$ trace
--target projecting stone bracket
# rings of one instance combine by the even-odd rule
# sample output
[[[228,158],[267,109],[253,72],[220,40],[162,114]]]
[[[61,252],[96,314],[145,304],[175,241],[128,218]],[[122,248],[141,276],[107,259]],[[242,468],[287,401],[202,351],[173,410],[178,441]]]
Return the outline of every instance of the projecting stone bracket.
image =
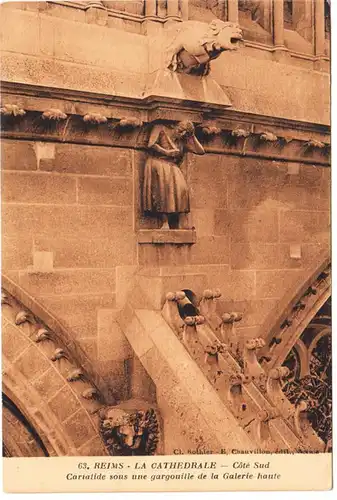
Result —
[[[196,243],[196,231],[191,229],[170,229],[166,230],[158,229],[153,229],[149,230],[142,230],[138,231],[138,244],[175,244],[179,245],[184,244],[192,244]]]

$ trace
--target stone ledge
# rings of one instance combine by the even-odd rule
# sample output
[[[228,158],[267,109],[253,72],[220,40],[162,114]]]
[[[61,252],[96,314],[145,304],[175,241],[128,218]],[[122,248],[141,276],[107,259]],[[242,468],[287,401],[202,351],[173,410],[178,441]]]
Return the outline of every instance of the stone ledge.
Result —
[[[138,244],[192,244],[196,243],[196,231],[192,229],[169,229],[165,230],[157,229],[153,229],[149,230],[142,230],[138,231]]]

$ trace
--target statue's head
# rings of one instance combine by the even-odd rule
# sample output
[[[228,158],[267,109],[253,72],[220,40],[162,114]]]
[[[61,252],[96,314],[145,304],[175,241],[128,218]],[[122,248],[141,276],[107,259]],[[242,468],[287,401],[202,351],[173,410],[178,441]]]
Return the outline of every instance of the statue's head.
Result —
[[[100,433],[107,448],[110,455],[128,456],[133,455],[151,455],[155,453],[159,437],[159,431],[156,413],[153,409],[143,410],[136,410],[113,407],[106,407],[101,409],[99,413],[100,421]]]
[[[182,138],[187,138],[193,136],[195,132],[195,130],[194,126],[192,122],[188,120],[185,120],[178,123],[175,129],[176,135]]]
[[[140,445],[144,430],[144,412],[130,413],[120,409],[112,409],[104,414],[102,423],[102,427],[105,432],[113,432],[117,441],[121,447],[131,449],[137,449]]]
[[[239,47],[239,42],[243,40],[243,34],[242,30],[238,24],[230,22],[226,22],[216,19],[211,22],[208,26],[205,36],[201,41],[201,44],[207,46],[207,50],[215,50],[220,52],[226,50],[237,50]]]

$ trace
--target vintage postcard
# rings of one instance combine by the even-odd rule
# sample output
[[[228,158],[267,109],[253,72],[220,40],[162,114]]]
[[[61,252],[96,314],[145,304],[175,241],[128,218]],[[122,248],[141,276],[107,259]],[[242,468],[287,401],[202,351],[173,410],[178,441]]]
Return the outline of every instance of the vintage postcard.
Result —
[[[330,192],[330,12],[330,0],[164,0],[2,2],[1,21],[2,309],[2,423],[4,490],[8,492],[217,491],[244,490],[330,490],[332,483],[332,394]]]

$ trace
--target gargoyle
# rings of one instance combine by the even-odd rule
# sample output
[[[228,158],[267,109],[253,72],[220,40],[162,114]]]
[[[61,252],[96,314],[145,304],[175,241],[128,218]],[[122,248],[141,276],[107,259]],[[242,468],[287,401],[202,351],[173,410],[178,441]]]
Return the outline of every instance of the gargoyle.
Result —
[[[174,71],[202,76],[208,75],[210,70],[210,61],[219,57],[222,52],[226,51],[230,51],[238,49],[238,42],[243,40],[242,30],[237,24],[216,19],[211,22],[208,26],[205,23],[197,21],[187,21],[180,24],[178,33],[173,39],[166,51],[166,67]]]
[[[100,433],[107,448],[110,455],[129,456],[154,455],[156,450],[159,438],[159,426],[156,413],[154,409],[143,410],[139,411],[111,407],[100,410]]]

